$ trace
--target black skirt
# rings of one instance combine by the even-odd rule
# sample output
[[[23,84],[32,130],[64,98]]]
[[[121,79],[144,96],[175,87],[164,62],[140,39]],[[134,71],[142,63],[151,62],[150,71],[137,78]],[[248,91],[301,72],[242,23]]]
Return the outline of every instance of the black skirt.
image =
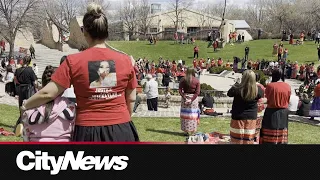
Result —
[[[289,113],[288,109],[268,108],[265,111],[264,116],[262,122],[262,128],[260,134],[260,143],[263,144],[288,144],[288,131]]]
[[[75,128],[73,136],[73,141],[78,142],[139,142],[139,137],[133,122],[131,120],[130,122],[122,124],[113,125],[107,126],[75,126]]]
[[[9,95],[14,97],[16,94],[15,86],[14,82],[9,82],[11,83],[7,83],[5,86],[5,92],[9,94]]]

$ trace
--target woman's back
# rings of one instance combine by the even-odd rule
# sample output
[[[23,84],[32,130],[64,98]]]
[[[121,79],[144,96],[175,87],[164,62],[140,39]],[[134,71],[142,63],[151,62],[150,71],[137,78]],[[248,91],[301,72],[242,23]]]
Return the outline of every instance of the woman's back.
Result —
[[[125,92],[126,88],[135,89],[137,84],[133,66],[129,56],[107,48],[99,48],[93,47],[79,53],[68,56],[66,61],[59,67],[54,75],[53,74],[52,80],[65,88],[69,88],[71,84],[74,86],[74,91],[77,98],[77,114],[76,125],[83,126],[104,126],[125,123],[130,121],[130,115],[126,105]]]
[[[247,119],[255,119],[257,118],[258,106],[258,102],[263,96],[264,92],[261,87],[257,85],[258,90],[256,98],[255,98],[251,100],[246,100],[242,97],[241,93],[241,89],[234,86],[228,91],[228,96],[230,97],[234,97],[232,109],[232,119],[238,119],[236,120]]]
[[[50,142],[54,141],[63,142],[67,142],[71,141],[71,136],[73,129],[74,124],[76,107],[74,103],[71,102],[66,98],[57,97],[54,101],[54,104],[48,120],[47,122],[44,122],[45,113],[46,109],[46,104],[38,108],[33,109],[26,111],[22,117],[22,121],[24,125],[24,130],[23,134],[24,138],[24,141],[31,142]]]

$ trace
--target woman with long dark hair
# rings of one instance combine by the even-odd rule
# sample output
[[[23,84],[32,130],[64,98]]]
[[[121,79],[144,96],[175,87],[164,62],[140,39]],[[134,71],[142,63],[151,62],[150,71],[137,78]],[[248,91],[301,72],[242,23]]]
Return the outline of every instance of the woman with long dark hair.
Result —
[[[11,96],[14,97],[16,95],[14,80],[14,75],[13,70],[11,65],[8,65],[6,68],[6,74],[3,78],[3,82],[5,83],[5,92]]]
[[[37,86],[37,77],[35,74],[35,73],[30,65],[31,61],[31,57],[29,56],[27,56],[23,58],[23,66],[15,71],[15,80],[19,102],[19,107],[21,107],[23,105],[23,101],[28,99],[35,94]],[[16,124],[17,126],[20,122],[21,124],[21,118],[20,116]],[[20,111],[21,113],[23,112],[21,111]]]
[[[200,122],[200,113],[199,106],[198,97],[200,93],[200,84],[199,80],[195,77],[195,70],[190,68],[186,70],[188,71],[187,72],[185,77],[181,79],[179,86],[179,92],[182,98],[181,99],[181,109],[180,113],[181,123],[181,130],[185,132],[188,135],[195,133]]]
[[[42,106],[29,110],[24,113],[22,117],[22,124],[17,125],[16,135],[18,136],[23,135],[24,141],[29,142],[67,142],[71,141],[71,135],[73,130],[75,115],[76,108],[75,104],[70,101],[66,98],[60,96]],[[44,88],[51,80],[51,76],[54,74],[55,68],[51,66],[47,66],[43,74],[42,79],[42,84]]]
[[[83,26],[81,29],[86,40],[89,48],[79,53],[67,56],[67,58],[60,66],[52,76],[52,81],[31,98],[21,107],[22,111],[34,108],[45,104],[53,100],[73,85],[75,94],[77,98],[77,111],[73,141],[82,142],[125,142],[140,141],[134,124],[131,119],[136,98],[136,93],[137,81],[131,57],[123,53],[109,47],[106,43],[108,36],[108,21],[107,17],[102,11],[102,7],[92,2],[88,7],[83,19]],[[112,65],[114,76],[111,78],[103,75],[111,71],[111,66],[108,66],[105,62]],[[91,84],[99,78],[97,74],[101,74],[104,79],[101,83]],[[94,68],[95,64],[99,64],[98,68]],[[112,78],[115,77],[116,81]]]

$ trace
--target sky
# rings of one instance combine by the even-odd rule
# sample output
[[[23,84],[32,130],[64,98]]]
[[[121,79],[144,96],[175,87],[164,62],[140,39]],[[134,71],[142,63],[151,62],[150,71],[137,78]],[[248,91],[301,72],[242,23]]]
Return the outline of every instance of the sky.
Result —
[[[232,5],[238,4],[242,4],[253,0],[227,0],[227,4]],[[209,2],[220,3],[225,1],[223,0],[193,0],[194,2],[194,4],[201,3],[205,3]],[[116,10],[117,8],[117,6],[121,1],[124,2],[127,0],[106,0],[110,2],[111,2],[112,6],[111,8],[112,10]],[[159,3],[163,5],[161,6],[166,6],[166,2],[167,3],[171,1],[172,3],[172,0],[149,0],[150,4],[155,3]]]

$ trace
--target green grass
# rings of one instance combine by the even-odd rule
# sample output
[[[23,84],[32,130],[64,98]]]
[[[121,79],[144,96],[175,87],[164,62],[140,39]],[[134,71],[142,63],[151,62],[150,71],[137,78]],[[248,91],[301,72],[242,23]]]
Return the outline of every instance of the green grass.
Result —
[[[135,59],[145,57],[156,62],[158,62],[159,57],[161,56],[165,59],[176,60],[180,59],[185,60],[188,65],[192,65],[193,55],[193,49],[194,45],[187,45],[173,44],[173,41],[158,41],[156,45],[151,45],[146,41],[110,41],[109,43],[115,48],[120,50],[128,54],[133,55]],[[273,44],[278,40],[256,40],[254,41],[246,42],[242,44],[236,44],[232,46],[228,44],[224,49],[220,49],[220,51],[213,53],[213,47],[207,48],[208,43],[204,41],[196,41],[196,43],[200,49],[199,53],[199,57],[204,58],[210,57],[210,58],[214,57],[216,59],[220,57],[225,60],[232,60],[234,56],[242,58],[244,57],[244,50],[246,46],[250,46],[250,51],[249,58],[253,60],[262,59],[275,60],[278,58],[272,56],[272,50]],[[288,59],[291,61],[297,61],[301,63],[309,62],[315,62],[318,60],[317,55],[317,45],[315,45],[313,41],[307,41],[301,46],[290,46],[288,42],[284,42],[284,47],[289,49],[289,54]]]
[[[133,120],[137,128],[141,141],[146,142],[182,142],[186,139],[180,129],[180,122],[179,118],[134,118]],[[313,126],[305,124],[297,123],[289,123],[289,142],[292,144],[320,144],[320,127]],[[207,118],[203,118],[199,127],[198,132],[210,132],[217,131],[221,133],[229,133],[229,127],[230,121],[227,119]],[[2,127],[11,132],[13,127],[17,119],[19,114],[17,108],[15,107],[4,105],[0,105],[0,127]],[[0,141],[6,141],[15,142],[20,141],[23,139],[12,136],[0,136]]]

